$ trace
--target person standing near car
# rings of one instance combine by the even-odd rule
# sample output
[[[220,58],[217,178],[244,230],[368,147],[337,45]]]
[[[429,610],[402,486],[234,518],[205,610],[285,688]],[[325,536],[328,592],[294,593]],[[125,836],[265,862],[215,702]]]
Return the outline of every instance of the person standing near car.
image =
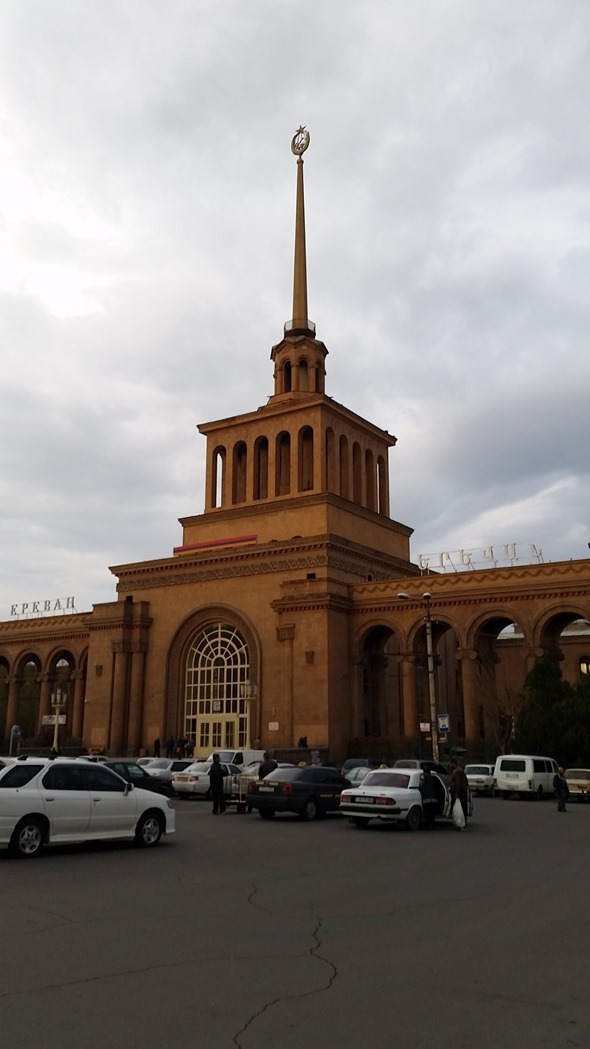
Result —
[[[258,771],[258,778],[262,779],[267,775],[274,771],[278,766],[277,762],[270,757],[269,753],[265,750],[263,760],[260,765]]]
[[[430,830],[434,829],[434,825],[438,804],[438,796],[435,782],[430,769],[424,768],[419,789],[421,794],[423,814],[426,828]]]
[[[468,807],[468,782],[464,771],[459,765],[455,758],[450,761],[451,777],[451,809],[457,799],[459,800],[462,808],[465,821],[465,826],[467,825]]]
[[[213,762],[209,771],[210,785],[211,794],[213,805],[212,810],[212,814],[223,814],[226,809],[224,790],[224,785],[225,771],[220,762],[220,755],[217,753],[213,753]]]
[[[559,767],[557,772],[554,776],[553,783],[554,790],[556,794],[558,803],[557,808],[557,812],[566,812],[566,802],[569,797],[569,788],[564,773],[564,767]]]

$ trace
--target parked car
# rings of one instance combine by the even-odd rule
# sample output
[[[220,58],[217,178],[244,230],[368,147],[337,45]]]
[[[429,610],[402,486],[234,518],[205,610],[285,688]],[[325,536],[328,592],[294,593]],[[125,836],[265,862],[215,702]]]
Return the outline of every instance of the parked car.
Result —
[[[270,820],[276,813],[287,812],[295,813],[303,819],[312,820],[328,812],[338,811],[340,795],[348,783],[336,767],[310,766],[280,769],[275,770],[262,780],[252,781],[248,784],[247,795],[248,806],[257,810],[262,818]]]
[[[31,858],[37,855],[45,845],[114,839],[129,839],[144,847],[154,847],[164,835],[175,831],[175,813],[171,800],[162,796],[133,786],[102,764],[62,758],[33,758],[18,761],[0,771],[0,846],[7,847],[19,858]]]
[[[122,760],[108,760],[104,765],[135,786],[144,789],[154,791],[168,797],[172,797],[174,793],[173,785],[168,781],[150,774],[149,767],[140,766],[137,762]]]
[[[427,769],[437,774],[443,781],[447,787],[450,787],[451,780],[451,776],[448,768],[442,764],[435,762],[431,759],[423,759],[406,758],[399,759],[394,763],[393,767],[397,769]]]
[[[347,782],[350,786],[356,786],[363,782],[366,777],[372,770],[371,768],[364,766],[356,766],[352,768],[349,768],[344,775]]]
[[[590,769],[576,768],[565,769],[565,775],[571,800],[579,800],[590,801]]]
[[[209,772],[212,766],[212,762],[191,762],[187,767],[172,774],[172,788],[180,798],[200,797],[207,800],[211,798],[210,781]],[[241,774],[241,768],[235,764],[220,763],[224,773],[224,792],[227,797],[231,797],[233,790],[233,777]]]
[[[172,779],[173,773],[182,771],[194,763],[194,758],[177,759],[157,758],[153,758],[148,765],[143,766],[150,775],[171,783]]]
[[[482,764],[465,765],[464,770],[470,790],[475,793],[482,794],[486,794],[493,797],[495,793],[494,780],[494,765]]]
[[[367,757],[352,757],[345,760],[340,770],[342,775],[346,776],[348,771],[349,771],[353,768],[362,767],[369,769],[374,769],[378,768],[383,764],[382,759]]]
[[[365,827],[373,819],[404,824],[408,830],[417,830],[424,818],[420,785],[423,775],[421,769],[401,768],[394,767],[369,772],[362,784],[354,788],[347,788],[342,793],[340,801],[340,813],[350,818],[357,827]],[[449,787],[435,770],[432,774],[439,799],[434,818],[451,818],[451,796]],[[472,815],[471,795],[468,797],[468,815]]]

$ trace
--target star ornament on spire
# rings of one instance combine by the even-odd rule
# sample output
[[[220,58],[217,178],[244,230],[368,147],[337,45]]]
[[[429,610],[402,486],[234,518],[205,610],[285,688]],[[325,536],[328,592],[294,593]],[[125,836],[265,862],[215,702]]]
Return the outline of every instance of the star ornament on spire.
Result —
[[[291,150],[294,155],[301,156],[307,149],[310,142],[310,135],[304,126],[300,126],[295,133],[291,142]]]

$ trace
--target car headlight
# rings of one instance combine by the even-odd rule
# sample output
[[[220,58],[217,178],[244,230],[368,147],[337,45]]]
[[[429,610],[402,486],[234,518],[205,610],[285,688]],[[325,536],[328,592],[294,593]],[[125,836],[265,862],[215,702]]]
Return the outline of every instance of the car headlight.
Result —
[[[174,806],[172,803],[171,799],[167,798],[166,801],[167,807],[172,810],[174,810]]]

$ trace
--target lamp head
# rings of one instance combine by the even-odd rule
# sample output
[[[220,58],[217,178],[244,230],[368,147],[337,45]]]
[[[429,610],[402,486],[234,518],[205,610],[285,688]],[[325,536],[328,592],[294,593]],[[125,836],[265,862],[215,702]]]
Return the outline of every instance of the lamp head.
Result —
[[[423,592],[422,599],[426,601],[427,601],[431,600],[432,596],[431,593],[427,592],[425,592],[424,594]]]
[[[398,599],[410,599],[410,595],[409,594],[404,592],[401,592],[397,594]]]

